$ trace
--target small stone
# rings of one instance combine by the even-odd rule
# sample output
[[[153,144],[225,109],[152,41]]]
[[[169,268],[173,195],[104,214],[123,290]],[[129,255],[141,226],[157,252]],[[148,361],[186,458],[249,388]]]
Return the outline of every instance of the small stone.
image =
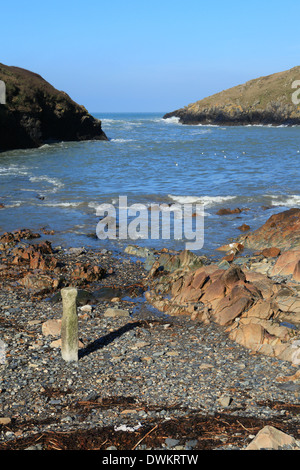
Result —
[[[250,230],[250,226],[244,223],[244,224],[238,227],[239,230],[243,232],[248,231]]]
[[[149,345],[149,343],[142,341],[140,341],[138,342],[130,348],[133,350],[136,350],[144,348],[144,347]]]
[[[42,332],[44,336],[48,336],[49,335],[53,336],[57,336],[61,334],[61,328],[62,320],[60,319],[51,319],[49,320],[48,320],[42,324]]]
[[[33,445],[26,448],[23,450],[33,451],[38,450],[36,451],[41,451],[43,449],[42,444],[35,444],[37,445]]]
[[[130,315],[128,310],[115,308],[108,308],[104,313],[104,317],[113,317],[111,318],[118,317],[129,317]]]
[[[231,404],[232,400],[233,399],[229,396],[226,395],[222,396],[217,400],[220,405],[225,408],[229,406]]]
[[[6,425],[11,423],[11,418],[7,417],[0,417],[0,425]]]
[[[170,448],[173,447],[177,446],[178,445],[180,441],[176,439],[170,438],[166,438],[165,441],[166,446]]]
[[[224,208],[220,209],[217,213],[217,215],[225,215],[241,213],[243,211],[239,208],[231,209],[227,208]]]
[[[213,368],[213,365],[208,363],[204,363],[200,365],[199,368],[199,369],[204,370],[205,370]]]
[[[87,304],[88,305],[84,305],[79,308],[81,310],[79,311],[86,312],[90,313],[92,310],[92,306]]]

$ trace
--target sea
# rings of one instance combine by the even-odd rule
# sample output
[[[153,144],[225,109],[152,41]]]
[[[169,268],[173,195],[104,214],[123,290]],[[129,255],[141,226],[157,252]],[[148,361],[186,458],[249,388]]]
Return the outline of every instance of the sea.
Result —
[[[195,243],[193,250],[199,255],[219,256],[217,248],[234,240],[242,234],[239,227],[246,223],[252,231],[261,226],[271,215],[300,205],[300,127],[185,125],[180,124],[177,118],[163,119],[163,113],[92,113],[102,120],[102,127],[109,141],[65,142],[46,144],[37,149],[17,150],[0,153],[0,202],[5,206],[0,211],[0,233],[26,228],[39,232],[44,228],[54,231],[54,235],[45,236],[54,246],[105,249],[120,253],[130,244],[156,249],[167,248],[173,250],[184,250],[195,234],[202,232],[202,243]],[[182,234],[177,228],[175,234],[175,211],[193,208],[192,221],[194,229],[186,234],[182,218]],[[125,200],[128,212],[127,230],[120,232],[120,208]],[[161,231],[150,230],[152,220],[151,216],[156,210],[161,215]],[[100,236],[97,228],[106,216],[115,221]],[[224,208],[241,209],[240,213],[218,216],[218,211]],[[162,219],[164,211],[169,209],[170,218]],[[163,231],[162,226],[169,223],[170,230]],[[145,237],[145,223],[149,225],[149,231]],[[202,208],[198,216],[197,208]]]

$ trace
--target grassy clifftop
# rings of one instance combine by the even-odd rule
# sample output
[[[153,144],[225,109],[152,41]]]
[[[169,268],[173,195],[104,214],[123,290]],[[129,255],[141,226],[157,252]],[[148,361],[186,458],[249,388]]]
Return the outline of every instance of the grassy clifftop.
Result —
[[[297,97],[297,89],[292,88],[293,83],[300,80],[300,66],[297,66],[287,71],[281,72],[251,80],[241,85],[236,86],[208,97],[177,110],[166,114],[163,118],[178,117],[183,124],[213,124],[236,125],[259,124],[284,125],[296,125],[300,124],[300,105],[296,103],[294,98]]]
[[[75,102],[65,93],[56,89],[39,75],[30,71],[17,67],[0,64],[0,78],[6,85],[6,104],[0,104],[0,151],[18,148],[26,148],[37,147],[48,141],[73,141],[94,139],[101,140],[108,140],[101,127],[101,122],[90,115],[86,109]]]

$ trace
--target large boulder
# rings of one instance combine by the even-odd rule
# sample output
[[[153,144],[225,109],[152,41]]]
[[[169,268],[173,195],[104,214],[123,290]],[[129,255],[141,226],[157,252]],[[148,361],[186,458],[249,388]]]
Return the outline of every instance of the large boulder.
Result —
[[[300,282],[300,249],[298,250],[289,250],[281,254],[277,260],[275,264],[270,271],[270,275],[273,276],[279,275],[284,276],[291,276],[295,281]]]
[[[239,266],[233,264],[226,270],[220,269],[217,264],[211,264],[193,269],[177,270],[150,280],[149,290],[145,294],[148,301],[156,308],[170,315],[187,315],[192,319],[208,324],[213,322],[226,328],[226,332],[230,338],[244,347],[256,352],[291,362],[296,365],[300,365],[300,340],[298,340],[300,325],[300,298],[296,283],[282,286],[265,275],[248,270],[243,271]]]
[[[30,71],[17,67],[0,64],[0,80],[5,83],[6,93],[6,103],[0,105],[0,151],[22,148],[36,148],[47,142],[58,141],[108,140],[102,129],[100,120],[96,119],[82,106],[73,101],[66,93],[57,90],[39,75]]]
[[[263,250],[267,248],[275,247],[283,250],[300,249],[300,209],[296,208],[293,208],[288,210],[272,215],[263,226],[254,231],[240,237],[239,238],[239,243],[243,244],[247,248],[253,250]]]
[[[252,450],[256,451],[261,450],[278,450],[283,449],[296,450],[300,450],[299,441],[296,441],[294,437],[285,433],[278,429],[272,426],[267,425],[259,431],[255,437],[246,448],[247,451]]]

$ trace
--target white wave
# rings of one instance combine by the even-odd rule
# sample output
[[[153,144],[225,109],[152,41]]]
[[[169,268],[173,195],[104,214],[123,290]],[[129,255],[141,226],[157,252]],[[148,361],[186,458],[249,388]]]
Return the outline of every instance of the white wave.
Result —
[[[211,127],[216,128],[214,127],[224,130],[225,130],[227,129],[223,127],[223,128],[218,124],[212,124],[204,123],[206,124],[198,123],[200,124],[195,124],[190,126],[199,127]]]
[[[49,207],[77,207],[81,205],[83,203],[81,202],[47,202],[45,203],[39,204],[37,205],[41,205]]]
[[[163,119],[161,120],[167,124],[181,124],[180,122],[180,118],[174,116],[169,118]]]
[[[193,204],[197,203],[202,204],[207,207],[210,207],[230,200],[235,199],[236,196],[182,196],[168,195],[169,198],[180,204]]]
[[[116,122],[118,122],[118,120],[111,119],[107,118],[105,118],[100,120],[102,121],[100,122],[108,124]]]
[[[7,204],[5,204],[5,208],[12,208],[19,207],[25,202],[23,201],[12,201],[11,203]]]
[[[0,176],[27,176],[28,174],[28,168],[22,166],[20,167],[16,165],[10,165],[9,167],[5,168],[6,167],[0,168]]]
[[[271,198],[272,205],[282,206],[289,207],[296,207],[300,206],[300,195],[289,195],[285,196],[271,195],[266,195],[266,196]]]
[[[200,135],[210,133],[212,133],[212,130],[210,129],[206,129],[202,127],[202,129],[198,130],[198,129],[193,132],[192,135]],[[199,127],[198,125],[197,127]]]
[[[126,139],[118,138],[120,139],[116,138],[118,139],[111,139],[111,142],[123,143],[128,142],[132,142],[135,140],[133,139]]]
[[[47,176],[34,176],[29,178],[30,182],[40,182],[44,181],[47,183],[51,184],[56,187],[59,188],[65,187],[64,186],[64,184],[56,178],[51,178]]]
[[[151,119],[147,119],[147,121],[152,122],[161,122],[159,123],[164,122],[166,121],[166,119],[160,118],[153,118]]]
[[[97,202],[89,202],[88,205],[89,208],[96,209],[100,204]]]
[[[37,193],[36,192],[36,190],[34,189],[24,188],[20,188],[20,191],[29,192]]]

